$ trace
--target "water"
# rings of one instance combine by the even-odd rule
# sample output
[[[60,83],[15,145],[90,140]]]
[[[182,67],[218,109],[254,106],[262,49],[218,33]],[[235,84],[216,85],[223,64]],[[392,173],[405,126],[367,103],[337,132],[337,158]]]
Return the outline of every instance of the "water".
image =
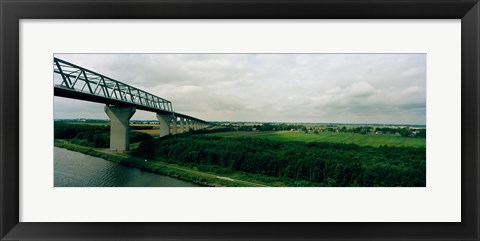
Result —
[[[201,185],[199,185],[178,179],[166,176],[143,171],[136,168],[127,167],[122,165],[107,161],[101,158],[91,156],[61,148],[54,147],[54,186],[57,187],[196,187]]]

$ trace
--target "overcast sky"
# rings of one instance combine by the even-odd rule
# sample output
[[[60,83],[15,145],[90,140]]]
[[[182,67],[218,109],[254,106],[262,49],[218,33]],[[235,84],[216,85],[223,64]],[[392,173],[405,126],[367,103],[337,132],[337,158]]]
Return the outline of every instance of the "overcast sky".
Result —
[[[420,54],[56,54],[57,57],[146,91],[171,101],[175,111],[209,121],[300,122],[339,123],[380,123],[403,124],[426,124],[426,54]],[[103,109],[103,104],[54,97],[54,115],[56,119],[77,118],[108,119]],[[154,113],[137,110],[132,120],[156,120]]]

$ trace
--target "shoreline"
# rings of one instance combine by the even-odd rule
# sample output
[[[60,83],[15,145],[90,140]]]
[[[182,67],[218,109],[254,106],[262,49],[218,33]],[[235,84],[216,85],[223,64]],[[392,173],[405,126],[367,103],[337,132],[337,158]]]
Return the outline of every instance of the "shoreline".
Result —
[[[97,148],[82,146],[70,143],[67,141],[54,140],[54,146],[72,151],[78,152],[87,155],[101,158],[107,161],[113,162],[122,165],[139,169],[145,171],[175,178],[193,183],[198,184],[204,187],[255,187],[268,186],[262,184],[241,180],[237,180],[230,177],[220,176],[218,174],[199,171],[194,169],[157,160],[147,161],[141,158],[135,157],[127,153],[118,153],[110,152]]]

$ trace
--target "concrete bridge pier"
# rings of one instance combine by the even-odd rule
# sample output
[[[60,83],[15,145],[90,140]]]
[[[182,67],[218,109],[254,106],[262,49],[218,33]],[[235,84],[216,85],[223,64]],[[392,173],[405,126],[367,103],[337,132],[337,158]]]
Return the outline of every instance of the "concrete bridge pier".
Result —
[[[188,120],[184,118],[183,120],[184,126],[184,132],[189,132],[188,124]]]
[[[115,151],[129,151],[129,121],[135,112],[137,108],[133,107],[105,106],[104,110],[110,120],[110,150]]]
[[[184,127],[183,118],[179,118],[178,122],[179,120],[179,129],[178,133],[184,133]]]
[[[191,131],[190,130],[190,120],[186,119],[185,120],[186,133],[187,132]]]
[[[160,123],[160,137],[162,137],[170,134],[170,123],[173,117],[172,115],[162,115],[157,113],[157,115],[156,116]]]
[[[174,134],[177,134],[177,117],[173,117],[172,122],[172,132],[170,133]]]
[[[194,125],[194,121],[192,120],[190,120],[190,127],[192,130],[196,130]]]

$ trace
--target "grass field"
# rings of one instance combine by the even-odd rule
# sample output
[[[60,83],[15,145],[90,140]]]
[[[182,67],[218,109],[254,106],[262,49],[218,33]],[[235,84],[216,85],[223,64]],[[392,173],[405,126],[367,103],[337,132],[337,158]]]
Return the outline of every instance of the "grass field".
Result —
[[[136,132],[145,133],[155,137],[158,137],[160,133],[160,131],[157,127],[157,129],[153,129],[137,130],[131,130],[132,132]]]
[[[84,125],[100,126],[107,126],[110,124],[107,122],[100,122],[96,123],[82,122],[61,122],[64,123],[69,124]]]
[[[205,134],[211,136],[217,136],[230,138],[247,137],[264,138],[272,140],[285,141],[319,142],[344,143],[355,144],[365,146],[378,146],[382,145],[395,146],[401,146],[424,147],[426,146],[426,138],[411,138],[394,135],[370,134],[363,135],[363,134],[340,132],[321,132],[318,134],[293,131],[284,131],[262,132],[235,131],[233,132],[225,132]]]

